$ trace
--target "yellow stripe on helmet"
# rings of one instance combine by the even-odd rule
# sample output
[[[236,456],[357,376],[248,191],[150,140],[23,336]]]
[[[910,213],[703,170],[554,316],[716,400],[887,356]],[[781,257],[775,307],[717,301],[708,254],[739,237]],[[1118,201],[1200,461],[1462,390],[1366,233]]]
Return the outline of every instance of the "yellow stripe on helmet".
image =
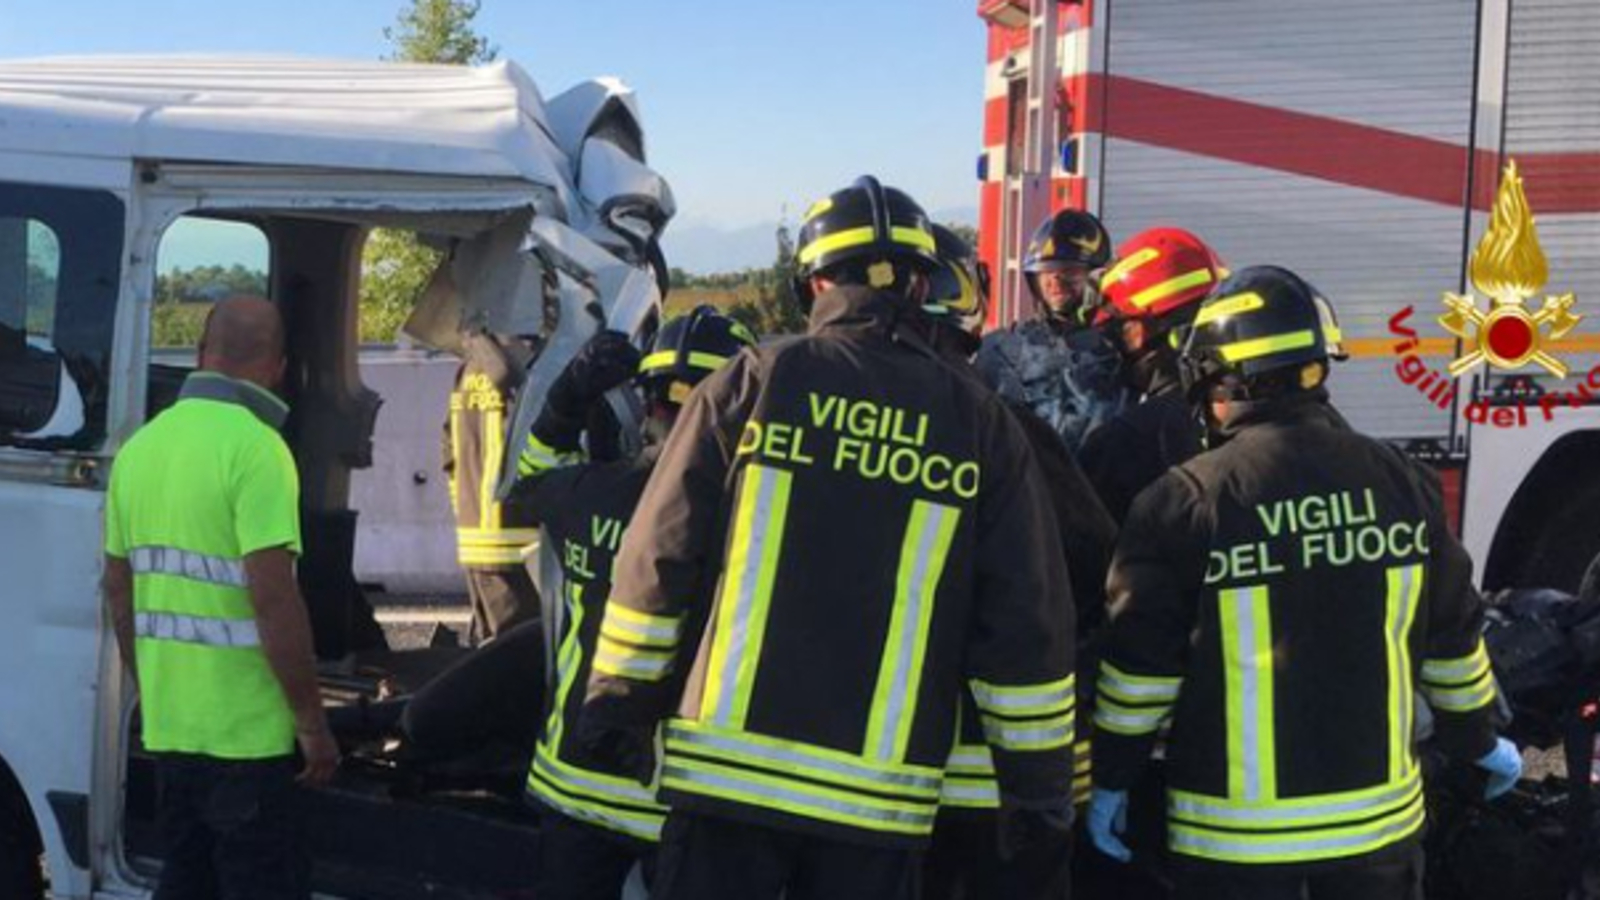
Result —
[[[640,368],[641,374],[648,374],[654,371],[674,366],[679,358],[678,351],[666,350],[650,354],[642,362]],[[719,368],[727,362],[728,358],[706,352],[691,352],[688,356],[688,363],[691,367],[713,371]]]
[[[1278,335],[1236,342],[1219,347],[1218,351],[1226,362],[1232,363],[1250,360],[1280,352],[1314,346],[1316,342],[1316,332],[1308,329]]]
[[[1118,261],[1101,279],[1102,291],[1107,287],[1120,280],[1133,271],[1159,258],[1162,254],[1156,247],[1146,247],[1126,258]]]
[[[1211,284],[1214,276],[1209,269],[1202,268],[1178,276],[1134,294],[1130,299],[1131,305],[1138,309],[1144,309],[1170,297],[1179,292],[1193,287]]]
[[[1221,298],[1206,304],[1196,316],[1194,327],[1197,328],[1226,317],[1263,308],[1266,302],[1261,295],[1252,291]]]

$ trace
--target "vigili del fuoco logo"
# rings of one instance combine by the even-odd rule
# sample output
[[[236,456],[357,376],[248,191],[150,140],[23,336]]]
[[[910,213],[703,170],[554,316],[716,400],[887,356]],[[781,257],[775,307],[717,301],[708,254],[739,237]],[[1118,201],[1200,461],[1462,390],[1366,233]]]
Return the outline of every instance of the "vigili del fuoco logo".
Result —
[[[1456,394],[1456,379],[1482,365],[1508,372],[1536,366],[1559,380],[1568,377],[1569,366],[1550,351],[1550,344],[1568,335],[1583,318],[1572,311],[1577,299],[1573,293],[1547,294],[1531,309],[1526,302],[1540,294],[1548,280],[1548,265],[1537,235],[1535,223],[1514,159],[1507,164],[1496,197],[1489,227],[1475,249],[1469,264],[1470,283],[1489,300],[1485,310],[1474,295],[1445,292],[1442,299],[1446,312],[1437,318],[1443,329],[1460,340],[1460,355],[1442,371],[1428,366],[1417,351],[1422,341],[1408,323],[1416,308],[1409,306],[1388,320],[1391,333],[1402,340],[1395,345],[1397,376],[1440,408],[1448,410]],[[1530,402],[1491,409],[1487,398],[1469,402],[1464,413],[1470,422],[1501,427],[1527,425],[1530,410],[1548,420],[1561,405],[1581,406],[1600,393],[1600,366],[1594,368],[1570,390],[1552,390]]]

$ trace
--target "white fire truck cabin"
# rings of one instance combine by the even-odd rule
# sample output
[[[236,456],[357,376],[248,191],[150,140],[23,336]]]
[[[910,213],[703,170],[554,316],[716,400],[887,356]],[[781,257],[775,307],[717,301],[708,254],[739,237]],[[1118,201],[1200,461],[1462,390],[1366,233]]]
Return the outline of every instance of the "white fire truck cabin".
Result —
[[[980,255],[996,274],[995,326],[1030,313],[1018,265],[1030,231],[1054,209],[1071,206],[1098,213],[1116,241],[1158,224],[1190,228],[1218,250],[1231,266],[1278,263],[1302,273],[1334,302],[1353,358],[1333,371],[1333,398],[1357,427],[1426,455],[1441,466],[1452,507],[1485,586],[1550,586],[1573,590],[1600,545],[1600,252],[1600,17],[1592,0],[1359,0],[1333,4],[1311,0],[979,0],[989,37],[980,204]],[[1549,277],[1528,303],[1531,313],[1546,295],[1576,294],[1577,328],[1542,347],[1571,370],[1563,380],[1534,363],[1511,371],[1477,366],[1443,391],[1448,364],[1475,347],[1441,328],[1443,292],[1473,295],[1484,312],[1491,300],[1469,278],[1469,260],[1488,227],[1506,161],[1519,166]]]

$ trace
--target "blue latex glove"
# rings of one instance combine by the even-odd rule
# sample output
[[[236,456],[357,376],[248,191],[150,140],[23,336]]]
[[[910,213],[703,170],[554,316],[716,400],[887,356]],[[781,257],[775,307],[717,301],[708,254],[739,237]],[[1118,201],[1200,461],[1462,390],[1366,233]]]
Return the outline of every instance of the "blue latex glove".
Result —
[[[1123,863],[1130,862],[1133,852],[1117,837],[1126,830],[1126,818],[1129,799],[1128,792],[1095,788],[1092,793],[1088,814],[1087,828],[1092,842],[1101,852]]]
[[[1476,765],[1486,771],[1489,777],[1485,791],[1485,800],[1492,800],[1505,793],[1515,786],[1522,774],[1522,759],[1516,745],[1507,739],[1500,736],[1496,742],[1494,749],[1476,761]]]

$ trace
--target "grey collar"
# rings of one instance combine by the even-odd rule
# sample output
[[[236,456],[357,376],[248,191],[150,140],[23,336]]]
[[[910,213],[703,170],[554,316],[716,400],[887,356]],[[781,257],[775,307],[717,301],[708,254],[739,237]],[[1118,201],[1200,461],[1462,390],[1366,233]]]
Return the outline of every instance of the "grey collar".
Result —
[[[281,430],[289,412],[288,405],[270,392],[252,383],[232,378],[211,371],[194,371],[186,378],[178,399],[203,399],[235,404],[244,407],[273,430]]]

